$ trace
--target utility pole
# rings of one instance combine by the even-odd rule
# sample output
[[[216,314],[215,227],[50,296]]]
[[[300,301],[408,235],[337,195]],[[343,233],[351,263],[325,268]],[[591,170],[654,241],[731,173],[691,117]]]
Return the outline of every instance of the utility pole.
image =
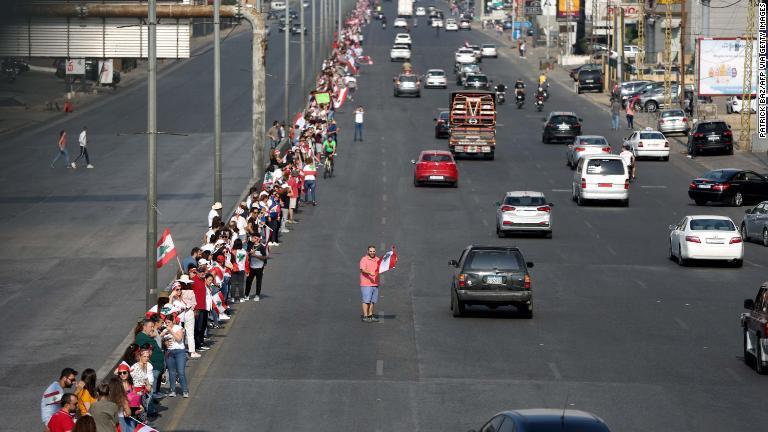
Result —
[[[317,60],[316,56],[317,44],[316,42],[317,36],[316,5],[318,0],[311,0],[311,24],[312,28],[311,47],[311,68],[313,76],[313,80],[317,74]]]
[[[290,90],[289,84],[290,70],[290,38],[291,34],[290,13],[290,2],[286,1],[285,15],[284,20],[285,29],[284,34],[285,55],[284,60],[284,116],[285,128],[287,128],[290,122],[289,100]]]
[[[148,161],[147,192],[147,221],[146,244],[146,267],[147,273],[145,303],[147,311],[155,304],[155,300],[157,284],[157,251],[156,247],[157,235],[157,196],[156,163],[157,115],[157,74],[156,30],[157,20],[156,11],[157,5],[155,0],[148,0],[148,65],[147,70],[148,106],[147,115]]]
[[[300,88],[301,92],[300,94],[301,98],[306,98],[306,73],[305,66],[306,68],[305,51],[305,18],[303,1],[299,1],[300,17],[300,77],[301,83]],[[300,107],[303,106],[303,101],[300,105]]]
[[[679,103],[681,108],[685,109],[685,90],[686,76],[685,78],[687,64],[685,57],[685,48],[686,40],[685,36],[686,30],[686,2],[684,0],[680,2],[681,12],[680,25],[679,29],[680,51],[679,67],[680,79],[678,90]]]
[[[620,90],[623,79],[623,70],[624,56],[623,52],[624,26],[624,8],[618,7],[614,16],[614,33],[616,41],[617,63],[616,74],[617,76],[616,81]]]
[[[222,202],[222,168],[221,127],[221,92],[220,33],[220,14],[221,0],[214,0],[213,20],[214,22],[214,145],[215,149],[214,162],[214,187],[213,202]]]
[[[546,15],[546,25],[547,29],[546,40],[546,57],[549,62],[550,56],[550,39],[551,35],[550,18],[551,16],[548,12]],[[548,9],[549,9],[550,4],[549,0],[545,0],[544,6]],[[549,12],[549,10],[546,11]]]
[[[702,12],[702,37],[708,38],[710,30],[710,10],[711,0],[701,0]]]
[[[338,12],[337,10],[338,15],[337,28],[337,38],[341,38],[342,22],[342,0],[338,0],[338,6],[337,4]]]

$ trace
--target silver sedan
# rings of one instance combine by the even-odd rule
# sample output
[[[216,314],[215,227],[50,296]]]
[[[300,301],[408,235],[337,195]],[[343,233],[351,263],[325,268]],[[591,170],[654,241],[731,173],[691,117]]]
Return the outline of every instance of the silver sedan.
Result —
[[[569,144],[566,150],[566,164],[573,169],[577,166],[580,158],[586,155],[597,154],[611,154],[612,149],[606,138],[598,135],[581,135],[575,137],[573,142]]]
[[[668,109],[661,112],[657,122],[657,130],[665,134],[676,133],[680,133],[687,135],[690,129],[689,120],[682,109]]]
[[[763,201],[755,206],[754,208],[745,210],[745,215],[741,225],[741,232],[742,238],[746,241],[757,240],[764,246],[768,247],[768,201]]]

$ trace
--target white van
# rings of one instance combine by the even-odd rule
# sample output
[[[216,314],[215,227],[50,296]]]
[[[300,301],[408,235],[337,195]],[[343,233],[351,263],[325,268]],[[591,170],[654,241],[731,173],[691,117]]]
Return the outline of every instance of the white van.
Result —
[[[579,160],[574,175],[572,185],[573,200],[579,205],[584,205],[587,200],[619,200],[623,206],[627,206],[629,202],[629,176],[628,169],[619,155],[586,155]]]
[[[281,11],[286,9],[286,3],[283,1],[271,1],[270,6],[271,10],[276,11]]]

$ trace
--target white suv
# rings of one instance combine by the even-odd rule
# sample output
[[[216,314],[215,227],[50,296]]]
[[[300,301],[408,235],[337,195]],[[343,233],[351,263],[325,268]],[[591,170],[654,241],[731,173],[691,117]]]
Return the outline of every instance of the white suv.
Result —
[[[399,33],[395,35],[394,44],[407,44],[411,45],[412,44],[412,40],[410,35],[406,33]]]
[[[627,167],[619,155],[587,155],[579,160],[573,177],[572,188],[572,198],[580,206],[585,204],[587,200],[619,200],[623,206],[627,206],[629,202],[629,175]]]
[[[733,113],[741,113],[743,104],[742,96],[731,96],[727,98],[726,112],[730,114]],[[753,97],[754,98],[750,98],[750,106],[752,113],[756,113],[757,109],[757,99]]]

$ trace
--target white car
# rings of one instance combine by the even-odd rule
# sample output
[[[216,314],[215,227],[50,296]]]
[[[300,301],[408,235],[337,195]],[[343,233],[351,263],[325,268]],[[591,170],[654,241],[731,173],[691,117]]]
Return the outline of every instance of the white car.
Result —
[[[426,15],[426,11],[424,7],[417,7],[415,11],[415,15],[418,16],[424,16]]]
[[[656,131],[649,127],[640,131],[636,131],[624,140],[624,145],[629,145],[636,158],[649,157],[660,158],[663,160],[669,160],[670,148],[669,143],[665,136],[660,132]]]
[[[396,28],[407,28],[408,26],[406,19],[402,18],[396,18],[393,24],[393,27]]]
[[[397,33],[395,37],[394,44],[406,44],[410,45],[412,44],[412,40],[410,35],[406,33]]]
[[[573,143],[569,144],[566,151],[566,164],[574,170],[580,159],[587,155],[600,155],[611,154],[612,150],[606,138],[598,135],[580,135],[575,137]]]
[[[578,162],[572,181],[572,198],[579,206],[583,205],[589,200],[619,200],[623,206],[628,206],[629,200],[629,175],[627,167],[619,155],[585,155]]]
[[[471,30],[471,22],[468,20],[463,20],[465,19],[461,20],[459,24],[459,28],[462,30]]]
[[[431,25],[433,28],[438,27],[442,28],[443,26],[444,28],[444,23],[443,19],[439,18],[433,18],[432,21]]]
[[[685,217],[676,225],[670,225],[669,248],[669,256],[683,266],[691,260],[724,260],[729,261],[738,267],[742,266],[744,254],[743,240],[741,234],[729,217],[714,215],[690,215]]]
[[[498,56],[497,49],[495,44],[482,44],[481,47],[481,56],[484,57],[488,57],[497,58]]]
[[[743,105],[742,96],[731,96],[727,98],[726,107],[726,111],[728,114],[735,113],[741,113]],[[757,109],[757,98],[752,97],[754,98],[750,98],[750,106],[752,113],[756,113]]]
[[[426,72],[425,77],[425,87],[428,88],[438,87],[443,88],[447,88],[447,79],[445,71],[441,69],[431,69]]]
[[[546,238],[551,238],[552,234],[551,208],[554,204],[548,203],[543,193],[532,191],[515,191],[506,193],[503,201],[497,203],[496,232],[499,237],[503,237],[510,232],[516,232],[533,231],[542,233]]]
[[[462,64],[471,63],[475,63],[477,59],[474,52],[471,48],[460,48],[455,54],[455,59],[456,63]]]
[[[445,20],[445,31],[458,31],[459,29],[458,25],[455,19],[450,18]]]
[[[405,61],[410,60],[411,56],[411,51],[408,45],[397,44],[399,45],[394,45],[390,51],[390,57],[391,61]]]

